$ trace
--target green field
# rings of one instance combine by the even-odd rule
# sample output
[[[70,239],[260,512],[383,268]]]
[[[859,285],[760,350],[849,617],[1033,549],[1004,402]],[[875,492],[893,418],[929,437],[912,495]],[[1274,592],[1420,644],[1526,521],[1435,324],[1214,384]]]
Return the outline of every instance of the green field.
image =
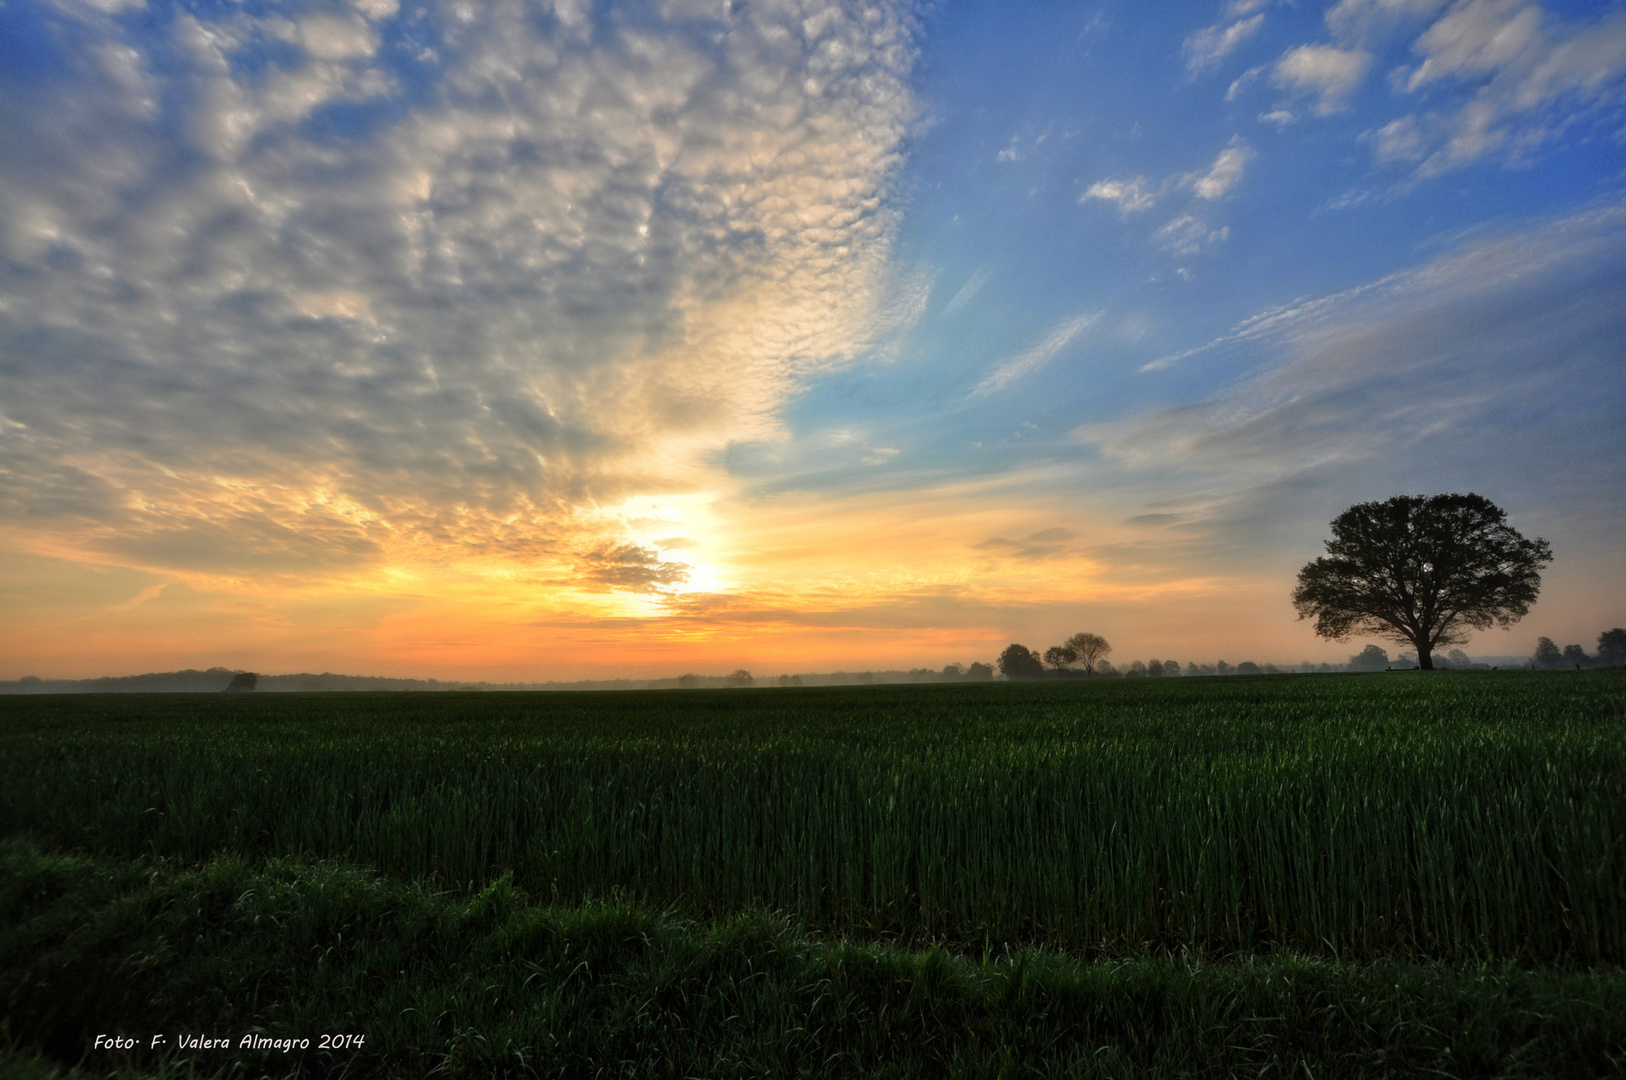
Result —
[[[597,694],[124,695],[0,698],[0,836],[7,837],[0,932],[0,992],[14,1068],[112,1070],[420,1075],[462,1067],[471,1075],[926,1075],[1287,1075],[1616,1075],[1626,1052],[1626,674],[1442,673]],[[87,1042],[103,1030],[326,1031],[341,1020],[372,1032],[362,1050],[336,1056],[86,1055]]]

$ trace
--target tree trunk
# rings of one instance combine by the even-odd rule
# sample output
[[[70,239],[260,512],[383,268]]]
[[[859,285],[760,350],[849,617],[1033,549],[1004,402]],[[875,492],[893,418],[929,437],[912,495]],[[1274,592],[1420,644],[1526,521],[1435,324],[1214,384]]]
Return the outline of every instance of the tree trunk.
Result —
[[[1418,656],[1419,666],[1421,670],[1428,671],[1434,670],[1431,652],[1426,642],[1418,645]]]

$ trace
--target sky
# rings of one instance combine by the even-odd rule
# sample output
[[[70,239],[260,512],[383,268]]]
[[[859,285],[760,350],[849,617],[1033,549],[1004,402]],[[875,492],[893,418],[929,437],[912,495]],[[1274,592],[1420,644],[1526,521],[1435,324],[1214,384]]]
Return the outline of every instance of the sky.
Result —
[[[1478,491],[1556,551],[1537,606],[1514,629],[1476,634],[1469,654],[1529,654],[1539,634],[1588,647],[1626,611],[1626,2],[1374,0],[1139,4],[764,0],[334,3],[0,0],[0,676],[85,677],[204,666],[506,681],[907,668],[991,660],[1012,640],[1041,650],[1080,630],[1107,636],[1115,660],[1342,661],[1366,642],[1322,642],[1288,601],[1294,579],[1349,504],[1401,494]]]

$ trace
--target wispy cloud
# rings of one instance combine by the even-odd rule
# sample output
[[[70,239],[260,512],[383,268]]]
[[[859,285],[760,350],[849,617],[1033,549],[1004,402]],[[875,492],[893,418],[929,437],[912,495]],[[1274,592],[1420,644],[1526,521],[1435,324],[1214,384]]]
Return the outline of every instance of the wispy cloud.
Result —
[[[1456,5],[1419,37],[1412,48],[1423,60],[1403,80],[1410,93],[1446,81],[1478,87],[1469,100],[1453,113],[1408,118],[1431,150],[1418,166],[1420,176],[1434,175],[1493,154],[1515,162],[1552,138],[1587,111],[1617,105],[1626,98],[1626,11],[1589,20],[1564,20],[1547,15],[1537,4],[1488,0],[1470,0]]]
[[[1344,40],[1359,40],[1379,30],[1386,29],[1432,16],[1450,4],[1453,0],[1339,0],[1325,13],[1325,21],[1334,34]]]
[[[1080,203],[1093,199],[1115,203],[1122,214],[1127,215],[1148,209],[1154,205],[1162,192],[1152,187],[1145,176],[1121,180],[1101,180],[1091,185],[1080,198]]]
[[[1342,112],[1371,65],[1372,49],[1403,34],[1410,42],[1411,60],[1389,70],[1389,83],[1398,93],[1419,97],[1421,106],[1365,133],[1378,162],[1412,165],[1418,178],[1427,178],[1491,157],[1514,165],[1588,122],[1606,123],[1626,97],[1626,12],[1600,12],[1594,17],[1566,17],[1552,13],[1533,0],[1342,0],[1327,12],[1326,23],[1339,44],[1308,44],[1288,50],[1272,71],[1275,85],[1315,98],[1318,114]]]
[[[1243,177],[1248,163],[1255,155],[1253,149],[1238,139],[1229,147],[1221,151],[1209,168],[1167,178],[1155,184],[1143,176],[1126,179],[1106,179],[1092,184],[1079,199],[1080,204],[1093,200],[1114,203],[1124,217],[1150,209],[1174,191],[1190,191],[1198,199],[1206,201],[1218,200],[1233,190]],[[1158,239],[1162,242],[1167,238],[1160,232]]]
[[[1201,218],[1192,214],[1184,214],[1168,222],[1154,234],[1154,239],[1167,251],[1178,258],[1199,254],[1223,242],[1229,235],[1229,226],[1213,229]]]
[[[1080,427],[1074,435],[1119,470],[1117,483],[1175,504],[1184,499],[1201,506],[1181,509],[1180,534],[1228,559],[1259,551],[1279,560],[1284,536],[1295,549],[1312,548],[1328,515],[1348,503],[1397,491],[1480,490],[1519,512],[1574,517],[1576,493],[1585,493],[1584,528],[1601,537],[1626,531],[1626,503],[1612,494],[1626,487],[1626,456],[1615,406],[1626,392],[1616,344],[1626,336],[1626,290],[1618,270],[1626,256],[1626,207],[1615,205],[1494,237],[1472,239],[1426,264],[1335,294],[1267,311],[1206,347],[1224,349],[1246,365],[1244,374],[1196,403]],[[1603,548],[1619,553],[1618,539]]]
[[[1343,49],[1329,45],[1303,45],[1287,51],[1272,69],[1272,81],[1277,85],[1315,98],[1315,112],[1321,115],[1330,115],[1344,110],[1352,93],[1364,79],[1372,64],[1372,55],[1361,49]]]
[[[1247,145],[1239,143],[1221,152],[1207,173],[1188,175],[1181,184],[1190,188],[1198,198],[1211,201],[1221,198],[1233,189],[1241,180],[1248,161],[1255,155]]]
[[[1024,560],[1034,560],[1054,558],[1072,553],[1073,548],[1067,543],[1077,537],[1073,531],[1063,527],[1054,527],[1032,533],[1020,541],[999,537],[994,537],[973,545],[972,549],[1003,557]]]
[[[978,267],[942,309],[941,317],[946,318],[952,317],[965,307],[981,290],[992,276],[992,270],[987,264]]]
[[[1459,338],[1479,311],[1522,298],[1492,321],[1499,326],[1511,319],[1524,320],[1532,309],[1544,307],[1554,312],[1573,303],[1594,306],[1600,291],[1612,288],[1607,268],[1618,253],[1626,252],[1626,206],[1612,205],[1507,236],[1468,243],[1440,259],[1322,297],[1306,298],[1259,312],[1220,337],[1145,365],[1141,371],[1153,371],[1206,352],[1244,344],[1256,355],[1290,342],[1302,349],[1336,340],[1361,341],[1365,328],[1380,322],[1416,327],[1413,312],[1432,312],[1442,322],[1426,336],[1427,349]],[[1424,347],[1421,342],[1396,354],[1374,349],[1345,374],[1360,379],[1362,372],[1393,372],[1405,369],[1404,355]],[[1295,372],[1302,375],[1312,370],[1307,359],[1261,376],[1255,386],[1281,386]],[[1566,334],[1565,338],[1583,338],[1620,319],[1619,311],[1600,311],[1582,322],[1593,329]],[[1474,328],[1469,336],[1482,344],[1501,333],[1485,327]],[[1324,362],[1315,369],[1315,379],[1337,374],[1342,368]],[[1549,325],[1545,317],[1537,326],[1520,330],[1521,340]],[[1466,339],[1450,347],[1453,353],[1472,354]],[[1571,303],[1559,302],[1558,297],[1570,289],[1578,289]],[[1495,350],[1511,358],[1513,351],[1505,343]],[[1589,283],[1583,289],[1574,284],[1578,279]]]
[[[1076,316],[1059,323],[1044,340],[1033,348],[1004,362],[976,386],[972,392],[972,397],[985,397],[999,392],[1015,381],[1047,364],[1082,333],[1102,317],[1103,312],[1093,312]]]
[[[1223,23],[1212,25],[1196,32],[1186,39],[1183,46],[1188,73],[1197,74],[1217,66],[1240,45],[1255,34],[1263,25],[1265,17],[1262,12],[1227,24]]]

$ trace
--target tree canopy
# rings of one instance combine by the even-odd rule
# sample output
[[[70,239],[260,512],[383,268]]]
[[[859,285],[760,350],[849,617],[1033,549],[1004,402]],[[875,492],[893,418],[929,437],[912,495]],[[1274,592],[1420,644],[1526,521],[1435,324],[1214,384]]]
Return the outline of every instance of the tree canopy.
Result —
[[[1074,651],[1076,655],[1076,661],[1082,664],[1087,672],[1094,673],[1097,663],[1105,658],[1113,649],[1104,637],[1093,633],[1080,632],[1067,639],[1063,646]]]
[[[1361,653],[1351,656],[1348,665],[1351,670],[1358,671],[1380,671],[1388,668],[1390,661],[1387,652],[1380,646],[1373,644],[1368,644]]]
[[[1043,656],[1044,662],[1059,672],[1073,663],[1078,659],[1076,651],[1065,645],[1048,647]]]
[[[1507,524],[1505,512],[1485,498],[1472,493],[1398,497],[1354,505],[1332,521],[1333,539],[1325,543],[1327,554],[1302,567],[1292,599],[1301,619],[1314,618],[1316,634],[1337,641],[1357,634],[1378,636],[1415,646],[1420,668],[1432,670],[1432,652],[1441,645],[1465,644],[1470,630],[1509,625],[1526,615],[1540,591],[1540,570],[1553,560],[1550,546],[1544,539],[1526,539]]]
[[[1008,679],[1036,678],[1043,675],[1043,666],[1039,657],[1026,647],[1013,642],[998,657],[997,664],[1000,672]]]
[[[1626,665],[1626,629],[1614,628],[1600,634],[1598,640],[1598,663],[1606,665]]]

